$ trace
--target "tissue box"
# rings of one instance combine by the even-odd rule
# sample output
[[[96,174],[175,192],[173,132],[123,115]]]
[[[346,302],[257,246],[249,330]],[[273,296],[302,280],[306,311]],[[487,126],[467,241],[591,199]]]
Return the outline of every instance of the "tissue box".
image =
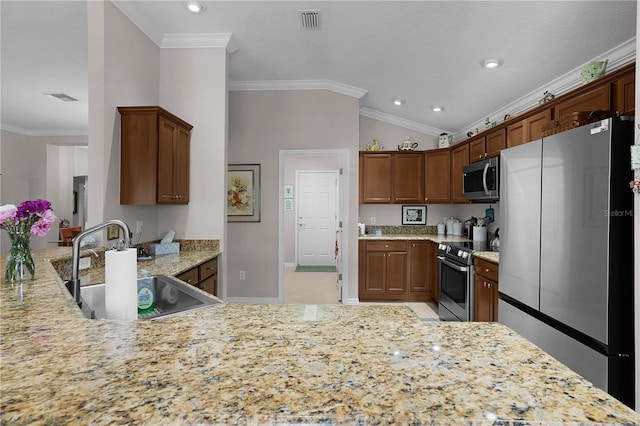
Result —
[[[161,244],[150,244],[150,250],[151,254],[156,256],[177,253],[180,251],[180,244],[176,242]]]

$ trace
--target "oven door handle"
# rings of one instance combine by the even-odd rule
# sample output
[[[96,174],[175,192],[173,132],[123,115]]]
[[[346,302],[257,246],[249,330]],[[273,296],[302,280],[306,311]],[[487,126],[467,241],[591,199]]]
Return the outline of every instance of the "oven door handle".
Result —
[[[468,272],[470,267],[466,266],[460,266],[450,262],[451,261],[446,260],[446,258],[442,256],[438,256],[439,261],[443,264],[455,270],[462,272]]]

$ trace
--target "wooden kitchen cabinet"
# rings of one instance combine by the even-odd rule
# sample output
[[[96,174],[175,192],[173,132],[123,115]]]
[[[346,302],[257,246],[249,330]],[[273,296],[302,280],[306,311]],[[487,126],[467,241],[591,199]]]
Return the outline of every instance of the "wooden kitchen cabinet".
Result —
[[[507,126],[506,147],[511,147],[536,140],[542,138],[542,126],[550,122],[551,120],[551,109],[545,109],[518,122]]]
[[[391,301],[395,300],[412,301],[437,301],[438,274],[437,251],[437,244],[430,241],[379,240],[369,241],[359,240],[359,299],[363,301]]]
[[[447,148],[425,151],[424,158],[425,166],[424,170],[425,182],[424,186],[425,190],[424,198],[424,202],[429,203],[449,203],[451,200],[451,150]]]
[[[389,153],[359,153],[362,160],[361,165],[360,175],[362,191],[362,203],[391,203],[392,199],[392,155]]]
[[[635,115],[635,74],[629,74],[619,79],[616,83],[616,93],[615,110],[619,112],[622,115]]]
[[[178,275],[177,278],[203,290],[217,297],[218,265],[217,257],[201,264]]]
[[[498,265],[492,262],[485,261],[485,260],[476,258],[474,262],[475,266],[474,291],[474,321],[487,322],[494,322],[498,321]]]
[[[121,117],[121,144],[120,203],[138,205],[169,204],[189,204],[189,194],[190,132],[193,126],[160,107],[154,106],[142,107],[118,107]]]
[[[407,296],[407,290],[408,254],[406,241],[377,240],[364,242],[363,269],[363,275],[359,279],[359,300],[405,300]]]
[[[361,190],[360,203],[391,204],[422,203],[424,198],[424,163],[423,154],[419,153],[360,153],[360,186]]]
[[[422,153],[398,153],[392,155],[393,163],[393,203],[422,203],[424,198],[424,157]]]
[[[492,157],[498,156],[501,150],[506,148],[506,133],[505,129],[500,129],[491,132],[486,135],[474,140],[470,141],[469,146],[470,163],[471,163]]]
[[[524,120],[521,120],[507,126],[507,148],[517,146],[525,143],[524,130]]]
[[[606,84],[584,94],[557,104],[554,108],[554,119],[558,119],[579,111],[594,111],[598,110],[609,111],[611,108],[611,88],[610,84]]]
[[[451,152],[451,202],[458,203],[468,202],[463,196],[463,167],[469,164],[469,143],[463,143],[453,148]]]
[[[430,275],[430,263],[428,262],[430,250],[430,241],[409,241],[410,248],[409,253],[409,263],[410,267],[409,278],[409,291],[417,294],[422,293],[425,298],[431,298],[431,290],[429,281]]]

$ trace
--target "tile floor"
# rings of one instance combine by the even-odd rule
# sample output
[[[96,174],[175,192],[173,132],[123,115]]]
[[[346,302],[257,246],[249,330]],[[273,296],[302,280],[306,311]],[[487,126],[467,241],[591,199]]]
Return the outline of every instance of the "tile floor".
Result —
[[[284,302],[288,304],[338,304],[337,278],[336,273],[312,272],[295,272],[295,266],[285,267],[284,288]],[[401,304],[409,307],[421,318],[438,318],[438,314],[437,305],[433,303],[413,302],[361,302],[362,305]]]

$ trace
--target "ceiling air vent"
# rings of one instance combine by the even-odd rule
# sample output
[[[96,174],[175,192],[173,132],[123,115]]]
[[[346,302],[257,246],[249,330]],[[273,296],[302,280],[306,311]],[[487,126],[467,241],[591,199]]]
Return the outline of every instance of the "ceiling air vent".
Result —
[[[320,30],[320,10],[308,10],[306,11],[298,11],[301,30],[306,31],[316,31]]]
[[[79,100],[64,93],[43,93],[43,95],[57,99],[66,102],[76,102]]]

